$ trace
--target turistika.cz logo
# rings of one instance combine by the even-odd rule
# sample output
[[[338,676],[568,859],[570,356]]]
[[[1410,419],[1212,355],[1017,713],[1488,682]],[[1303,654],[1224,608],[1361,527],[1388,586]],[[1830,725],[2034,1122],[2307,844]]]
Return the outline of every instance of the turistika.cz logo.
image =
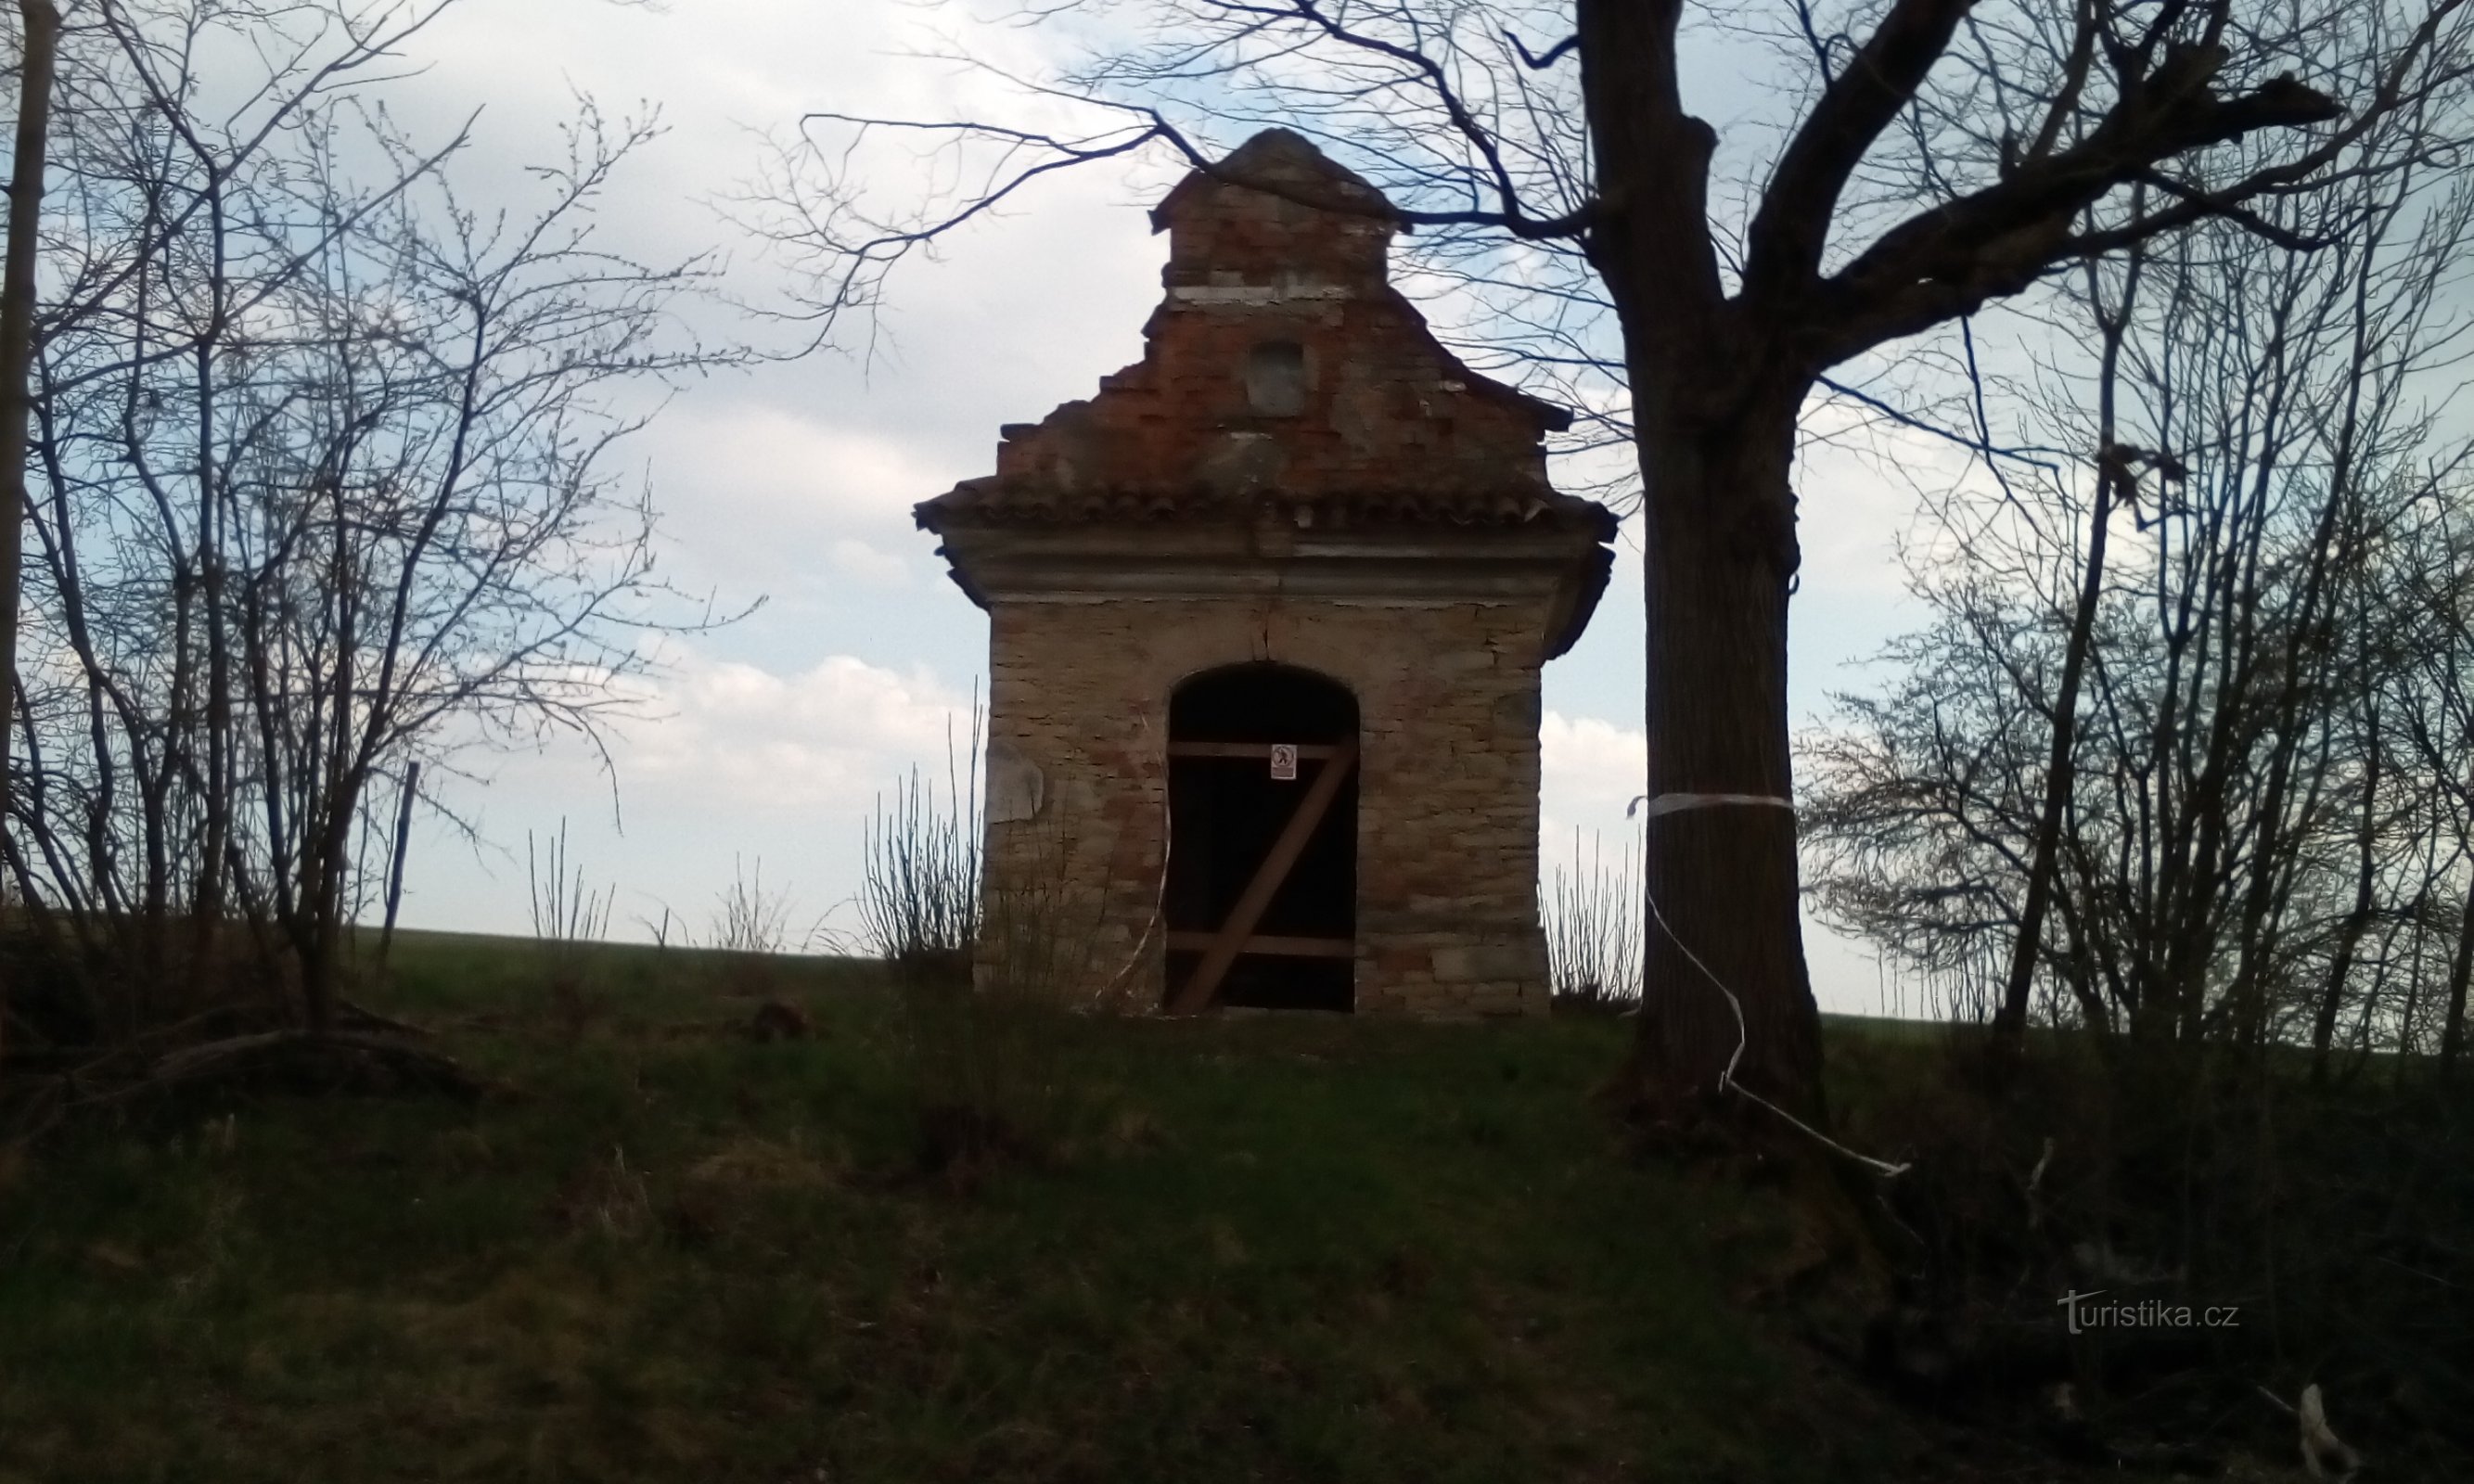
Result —
[[[2239,1327],[2239,1306],[2229,1305],[2197,1307],[2158,1300],[2098,1302],[2109,1291],[2099,1290],[2087,1293],[2068,1293],[2057,1302],[2065,1308],[2068,1332],[2074,1335],[2094,1329]]]

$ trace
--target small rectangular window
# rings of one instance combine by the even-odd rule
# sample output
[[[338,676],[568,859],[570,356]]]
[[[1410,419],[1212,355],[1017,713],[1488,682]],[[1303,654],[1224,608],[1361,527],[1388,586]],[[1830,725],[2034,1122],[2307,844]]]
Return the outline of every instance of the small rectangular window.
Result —
[[[1273,341],[1258,344],[1249,352],[1245,374],[1249,404],[1255,413],[1270,416],[1297,416],[1303,411],[1305,400],[1305,359],[1303,347],[1293,341]]]

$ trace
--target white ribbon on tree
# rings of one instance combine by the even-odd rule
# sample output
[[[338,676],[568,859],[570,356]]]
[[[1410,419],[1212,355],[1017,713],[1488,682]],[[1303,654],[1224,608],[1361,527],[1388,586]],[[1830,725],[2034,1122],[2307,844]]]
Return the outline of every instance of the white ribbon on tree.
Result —
[[[1689,809],[1728,805],[1770,806],[1794,811],[1792,800],[1782,796],[1725,792],[1679,792],[1662,793],[1653,798],[1644,794],[1634,798],[1626,810],[1628,818],[1646,801],[1647,807],[1640,816],[1647,819]]]
[[[1748,1025],[1738,996],[1684,942],[1667,922],[1644,881],[1643,897],[1656,922],[1684,956],[1725,997],[1736,1021],[1738,1041],[1719,1078],[1720,1090],[1731,1090],[1765,1108],[1824,1146],[1890,1179],[1911,1168],[1908,1164],[1884,1161],[1849,1149],[1737,1082],[1734,1074],[1749,1042]],[[1736,805],[1782,808],[1793,812],[1792,800],[1781,796],[1740,793],[1677,791],[1635,798],[1626,810],[1628,818],[1646,801],[1647,807],[1640,816],[1645,820],[1689,809]]]

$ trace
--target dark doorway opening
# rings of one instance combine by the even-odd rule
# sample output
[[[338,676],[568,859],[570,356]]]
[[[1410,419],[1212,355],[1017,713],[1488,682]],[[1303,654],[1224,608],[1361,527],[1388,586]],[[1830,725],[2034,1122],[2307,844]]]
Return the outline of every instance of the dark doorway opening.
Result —
[[[1303,806],[1310,803],[1323,769],[1342,768],[1336,792],[1324,786],[1329,802],[1217,985],[1216,1003],[1262,1008],[1348,1010],[1353,1007],[1357,836],[1357,704],[1346,687],[1311,671],[1272,664],[1247,664],[1205,672],[1181,684],[1171,698],[1169,778],[1172,841],[1164,906],[1169,937],[1167,991],[1173,1001],[1194,979]],[[1293,778],[1276,777],[1274,746],[1297,748]]]

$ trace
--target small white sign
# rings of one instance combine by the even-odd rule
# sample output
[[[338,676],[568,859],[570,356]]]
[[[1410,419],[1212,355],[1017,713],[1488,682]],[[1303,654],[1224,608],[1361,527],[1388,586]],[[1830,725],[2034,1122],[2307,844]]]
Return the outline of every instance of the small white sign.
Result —
[[[1297,744],[1272,744],[1270,756],[1271,778],[1277,781],[1294,781],[1298,776],[1298,749]]]

